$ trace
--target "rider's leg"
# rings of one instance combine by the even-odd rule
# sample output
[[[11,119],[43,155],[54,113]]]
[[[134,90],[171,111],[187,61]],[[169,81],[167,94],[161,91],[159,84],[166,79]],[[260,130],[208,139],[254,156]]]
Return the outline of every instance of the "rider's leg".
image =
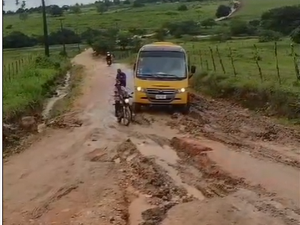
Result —
[[[120,105],[120,101],[115,101],[115,116],[117,117],[118,116],[118,112]]]

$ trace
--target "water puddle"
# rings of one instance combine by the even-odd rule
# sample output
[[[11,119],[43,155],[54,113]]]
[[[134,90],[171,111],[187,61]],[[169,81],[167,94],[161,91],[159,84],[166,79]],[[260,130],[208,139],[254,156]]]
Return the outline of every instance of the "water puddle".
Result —
[[[165,169],[176,185],[185,188],[186,192],[199,200],[203,200],[205,198],[201,192],[198,189],[183,182],[178,172],[174,167],[179,159],[178,155],[177,154],[173,149],[166,145],[162,146],[161,146],[150,140],[147,140],[147,143],[140,143],[136,141],[138,140],[131,140],[136,144],[138,149],[141,153],[143,155],[149,157],[155,157],[156,163],[164,169]]]
[[[43,119],[47,119],[50,115],[51,111],[53,108],[56,102],[61,99],[65,97],[68,93],[68,89],[70,82],[69,84],[70,78],[70,72],[67,72],[66,76],[65,77],[64,83],[57,88],[56,91],[57,94],[49,99],[42,113]]]
[[[144,196],[140,194],[139,195],[137,198],[133,200],[129,206],[128,211],[130,216],[129,219],[129,224],[132,225],[139,225],[143,223],[144,221],[142,217],[142,213],[145,211],[154,207],[147,203],[147,198]]]

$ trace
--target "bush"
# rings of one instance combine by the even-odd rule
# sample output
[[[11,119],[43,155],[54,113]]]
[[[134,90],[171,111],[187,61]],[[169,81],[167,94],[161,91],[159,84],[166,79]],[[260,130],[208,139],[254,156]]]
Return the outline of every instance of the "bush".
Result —
[[[288,35],[295,29],[299,26],[300,26],[300,5],[296,6],[286,6],[272,9],[262,14],[261,19],[261,25],[263,29],[276,31],[287,35]]]
[[[290,36],[291,36],[291,40],[295,43],[300,44],[300,26],[297,28],[292,32]]]
[[[5,29],[12,29],[13,25],[7,25]]]
[[[100,36],[96,38],[91,45],[92,48],[96,53],[101,55],[105,55],[107,51],[111,51],[115,49],[115,40],[108,37],[102,36]]]
[[[142,3],[136,0],[135,2],[134,0],[133,7],[142,7],[146,6]]]
[[[217,8],[216,14],[215,14],[217,18],[228,16],[231,12],[231,8],[228,6],[223,5],[219,5],[218,10]]]
[[[3,38],[3,48],[15,48],[30,47],[35,46],[38,42],[36,38],[30,37],[21,32],[17,31],[15,31]]]
[[[217,30],[215,35],[211,36],[211,40],[214,41],[224,42],[231,39],[231,33],[229,28],[224,26],[222,27]]]
[[[259,42],[264,42],[279,41],[281,37],[280,33],[278,32],[277,32],[270,30],[261,30],[259,33]]]
[[[178,38],[182,36],[183,35],[195,35],[199,34],[201,29],[200,25],[196,22],[191,20],[187,21],[177,22],[166,23],[163,27],[164,28],[168,30],[169,30],[170,34],[173,35]]]
[[[251,26],[256,27],[258,27],[260,24],[260,20],[251,20],[251,22],[250,20],[248,24]]]
[[[187,11],[188,9],[188,7],[187,6],[183,4],[184,5],[180,5],[177,10],[180,11]]]
[[[232,20],[230,24],[230,29],[231,35],[236,36],[234,35],[238,35],[247,34],[248,32],[248,27],[247,22],[239,20]]]
[[[215,24],[216,26],[216,22],[213,18],[209,18],[207,19],[206,19],[201,22],[201,26],[205,27],[205,28],[214,26]]]

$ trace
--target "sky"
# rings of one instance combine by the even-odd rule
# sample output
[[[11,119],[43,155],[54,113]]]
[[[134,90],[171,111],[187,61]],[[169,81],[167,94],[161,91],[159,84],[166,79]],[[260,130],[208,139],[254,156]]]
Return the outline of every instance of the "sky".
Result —
[[[80,3],[85,4],[93,3],[97,0],[45,0],[46,5],[60,5],[58,6],[67,5],[74,5],[77,3],[82,4]],[[15,0],[5,0],[5,4],[4,9],[6,11],[11,10],[15,11],[18,7],[15,4]],[[28,8],[33,7],[37,7],[41,5],[41,0],[26,0],[26,7]],[[22,0],[19,0],[19,1],[21,5]]]

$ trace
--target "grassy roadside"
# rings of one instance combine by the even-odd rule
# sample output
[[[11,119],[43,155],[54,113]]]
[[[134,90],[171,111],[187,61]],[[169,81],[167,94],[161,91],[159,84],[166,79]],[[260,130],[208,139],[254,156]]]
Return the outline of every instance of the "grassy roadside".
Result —
[[[218,44],[210,42],[193,43],[183,44],[190,53],[192,63],[196,65],[199,71],[193,79],[193,88],[198,91],[217,97],[229,98],[234,99],[242,103],[246,107],[257,110],[261,110],[270,115],[282,116],[291,119],[300,120],[300,107],[299,103],[300,99],[300,82],[297,78],[293,57],[291,50],[290,42],[287,39],[277,43],[277,58],[274,53],[274,48],[275,44],[271,42],[267,43],[260,43],[255,39],[233,41]],[[296,55],[299,55],[299,46],[296,46]],[[278,60],[278,70],[276,69]]]
[[[42,110],[44,99],[48,97],[54,91],[55,87],[61,80],[60,78],[64,77],[66,72],[70,67],[69,60],[57,57],[49,58],[38,56],[31,62],[25,66],[19,73],[14,75],[12,79],[6,80],[3,84],[3,121],[9,123],[19,118],[23,115],[28,113],[31,114],[35,114]]]

